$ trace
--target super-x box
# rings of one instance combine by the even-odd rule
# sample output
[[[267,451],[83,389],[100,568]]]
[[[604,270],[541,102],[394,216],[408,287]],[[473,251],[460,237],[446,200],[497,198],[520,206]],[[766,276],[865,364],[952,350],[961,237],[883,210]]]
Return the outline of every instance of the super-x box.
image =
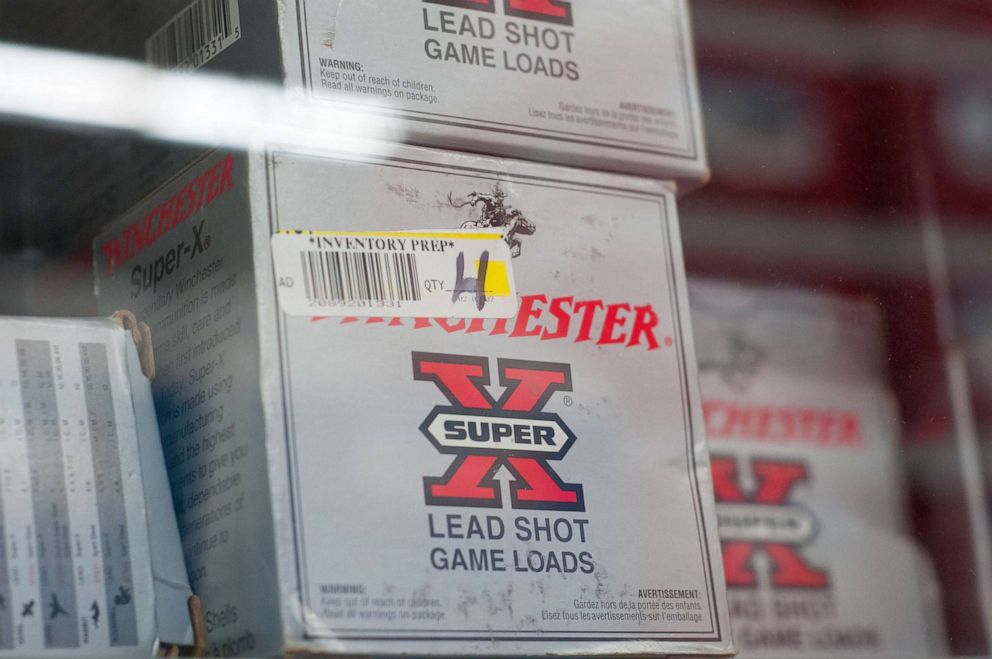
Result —
[[[400,129],[409,143],[675,179],[690,187],[702,182],[707,174],[696,84],[691,29],[685,0],[629,0],[607,3],[560,0],[388,0],[377,2],[238,0],[146,0],[139,3],[104,3],[89,9],[89,20],[114,25],[112,40],[75,22],[65,27],[68,34],[85,33],[72,41],[92,51],[144,60],[162,69],[186,71],[197,69],[275,81],[318,101],[333,101],[379,121],[399,120]]]
[[[716,504],[735,639],[743,657],[900,657],[941,655],[945,650],[940,600],[929,559],[908,536],[903,501],[900,416],[886,382],[882,317],[870,302],[821,293],[759,288],[697,280],[690,283],[706,429],[711,447]]]
[[[555,652],[726,655],[732,651],[687,306],[675,203],[670,184],[408,147],[330,154],[273,147],[249,155],[213,151],[111,225],[95,241],[95,268],[100,306],[130,305],[157,335],[156,402],[194,590],[204,599],[212,652],[252,655],[294,651],[465,655]]]

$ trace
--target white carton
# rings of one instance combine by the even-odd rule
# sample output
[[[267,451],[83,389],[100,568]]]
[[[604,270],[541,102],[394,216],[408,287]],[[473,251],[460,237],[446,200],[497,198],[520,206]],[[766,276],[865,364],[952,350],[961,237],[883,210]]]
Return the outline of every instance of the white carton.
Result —
[[[563,0],[423,0],[419,2],[353,3],[322,0],[289,1],[280,28],[287,81],[294,86],[302,85],[314,98],[349,102],[376,112],[369,100],[406,120],[410,142],[683,180],[691,184],[703,181],[706,171],[690,29],[685,0],[624,1],[604,3]],[[385,38],[369,38],[371,34],[390,35]]]
[[[0,537],[0,656],[107,657],[151,656],[160,643],[191,645],[193,639],[187,600],[191,596],[168,486],[149,382],[143,375],[132,336],[109,320],[0,318],[0,460]]]
[[[724,655],[732,652],[689,328],[677,221],[672,187],[658,182],[414,148],[380,146],[368,153],[320,155],[274,147],[252,155],[212,152],[108,227],[95,243],[98,297],[104,309],[130,305],[157,335],[156,399],[193,587],[205,601],[212,653],[538,654],[549,653]],[[421,304],[436,305],[431,318],[406,316]]]
[[[943,652],[942,616],[929,561],[905,533],[898,410],[885,382],[881,317],[869,303],[826,295],[693,281],[690,290],[707,433],[711,446],[715,494],[735,640],[744,657],[923,657]]]
[[[136,3],[96,3],[64,29],[74,44],[97,52],[143,58],[165,69],[212,71],[275,80],[318,101],[334,101],[383,121],[400,120],[400,129],[409,143],[678,180],[688,189],[704,181],[708,174],[699,109],[691,31],[686,0],[616,0],[610,3],[566,0],[385,0],[378,2],[331,0],[146,0]],[[95,21],[109,28],[96,32],[83,27]]]

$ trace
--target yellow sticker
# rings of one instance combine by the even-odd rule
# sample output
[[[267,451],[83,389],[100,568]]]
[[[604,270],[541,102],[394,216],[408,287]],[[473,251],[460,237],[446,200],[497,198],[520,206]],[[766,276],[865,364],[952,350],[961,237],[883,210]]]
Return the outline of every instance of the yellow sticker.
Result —
[[[484,287],[487,295],[495,297],[507,297],[511,295],[511,288],[508,275],[507,262],[499,260],[490,260],[487,265],[487,269]],[[475,265],[476,271],[479,271],[481,264],[479,260],[475,260]]]

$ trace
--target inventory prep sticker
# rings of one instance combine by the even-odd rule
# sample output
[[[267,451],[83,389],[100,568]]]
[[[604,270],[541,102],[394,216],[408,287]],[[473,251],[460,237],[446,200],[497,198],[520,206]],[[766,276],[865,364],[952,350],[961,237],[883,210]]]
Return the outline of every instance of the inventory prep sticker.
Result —
[[[300,316],[448,317],[457,318],[511,318],[516,315],[518,303],[511,265],[511,250],[503,235],[497,231],[459,230],[383,232],[282,231],[272,236],[272,250],[280,306],[286,314]]]

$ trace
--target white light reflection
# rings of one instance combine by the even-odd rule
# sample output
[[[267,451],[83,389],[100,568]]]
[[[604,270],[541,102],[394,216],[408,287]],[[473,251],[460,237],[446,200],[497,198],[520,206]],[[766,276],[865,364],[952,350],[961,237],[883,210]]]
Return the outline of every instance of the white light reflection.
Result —
[[[380,112],[309,100],[302,91],[288,92],[278,85],[244,80],[207,72],[185,73],[162,72],[137,62],[77,53],[0,43],[0,115],[32,120],[132,131],[157,139],[209,146],[226,146],[245,149],[271,143],[333,149],[360,149],[364,140],[403,142],[403,136],[397,121]],[[372,102],[362,99],[366,107]]]

